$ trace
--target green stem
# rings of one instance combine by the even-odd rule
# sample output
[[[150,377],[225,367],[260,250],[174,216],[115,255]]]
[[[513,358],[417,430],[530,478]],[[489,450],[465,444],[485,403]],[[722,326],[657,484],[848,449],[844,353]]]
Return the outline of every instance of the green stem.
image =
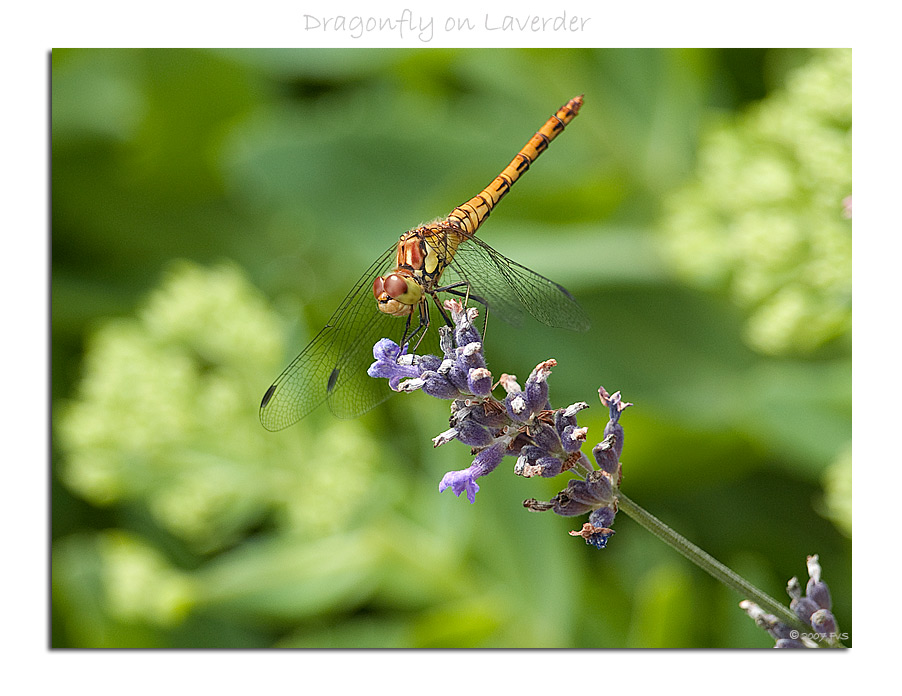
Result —
[[[753,601],[766,611],[776,616],[784,623],[797,629],[802,633],[812,633],[813,629],[802,622],[794,613],[682,536],[624,495],[618,491],[618,509],[624,512],[650,532],[669,545],[703,570],[747,599]]]

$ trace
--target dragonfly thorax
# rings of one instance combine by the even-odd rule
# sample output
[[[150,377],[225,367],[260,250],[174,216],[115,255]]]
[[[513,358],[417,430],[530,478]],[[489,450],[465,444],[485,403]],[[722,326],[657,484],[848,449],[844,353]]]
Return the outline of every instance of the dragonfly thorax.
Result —
[[[421,302],[424,294],[423,288],[411,272],[404,269],[400,269],[384,277],[377,277],[373,283],[373,293],[377,301],[379,310],[390,315],[400,317],[412,314],[414,307]]]

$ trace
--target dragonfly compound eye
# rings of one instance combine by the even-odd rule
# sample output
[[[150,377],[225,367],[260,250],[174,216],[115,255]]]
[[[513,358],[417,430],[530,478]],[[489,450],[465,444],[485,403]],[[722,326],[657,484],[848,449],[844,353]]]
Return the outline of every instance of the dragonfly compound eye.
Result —
[[[378,300],[384,291],[384,281],[383,277],[377,277],[373,283],[373,294]]]
[[[383,280],[384,290],[388,295],[388,296],[395,299],[400,298],[408,292],[409,288],[408,284],[404,278],[398,274],[391,274]]]

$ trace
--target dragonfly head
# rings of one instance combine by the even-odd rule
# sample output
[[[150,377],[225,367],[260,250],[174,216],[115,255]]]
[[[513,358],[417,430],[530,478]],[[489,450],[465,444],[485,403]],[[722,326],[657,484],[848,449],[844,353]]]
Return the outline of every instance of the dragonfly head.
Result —
[[[416,279],[410,275],[400,272],[395,272],[384,277],[380,276],[375,279],[373,285],[373,292],[378,304],[380,311],[395,316],[407,316],[412,314],[414,308],[423,298],[423,288]]]

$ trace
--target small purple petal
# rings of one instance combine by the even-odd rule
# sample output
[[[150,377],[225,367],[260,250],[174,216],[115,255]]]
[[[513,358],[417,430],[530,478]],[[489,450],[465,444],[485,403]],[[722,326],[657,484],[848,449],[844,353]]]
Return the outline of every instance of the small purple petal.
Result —
[[[438,489],[441,492],[450,487],[455,495],[459,497],[462,492],[466,491],[469,502],[475,504],[475,495],[479,487],[474,480],[489,473],[494,470],[503,458],[507,443],[502,440],[480,451],[469,468],[464,470],[447,472],[443,477]]]
[[[469,469],[465,470],[447,472],[443,477],[439,485],[439,493],[450,487],[453,493],[458,497],[466,490],[468,500],[471,504],[475,503],[475,496],[479,489],[479,487]]]
[[[403,351],[398,345],[389,339],[383,338],[374,345],[373,354],[376,361],[368,368],[367,372],[370,377],[388,379],[390,388],[397,392],[399,383],[403,379],[419,377],[422,371],[422,367],[404,362],[399,362],[399,358],[405,354],[406,346]]]

